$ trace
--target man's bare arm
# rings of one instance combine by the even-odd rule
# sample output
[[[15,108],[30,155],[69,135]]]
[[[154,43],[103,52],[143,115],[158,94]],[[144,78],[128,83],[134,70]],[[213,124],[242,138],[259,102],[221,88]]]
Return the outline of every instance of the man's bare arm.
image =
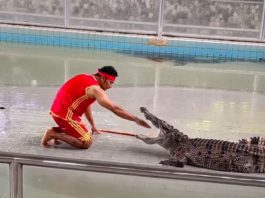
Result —
[[[97,129],[93,118],[91,106],[89,106],[86,111],[85,114],[86,117],[91,126],[92,133],[99,133],[99,131]]]
[[[139,118],[127,111],[121,107],[112,102],[107,95],[101,88],[97,86],[94,86],[89,88],[88,87],[87,92],[88,96],[94,97],[100,105],[111,111],[118,116],[124,119],[125,119],[136,122],[138,125],[149,128],[151,127],[143,120]]]
[[[92,114],[91,106],[89,106],[86,111],[85,114],[86,117],[91,126],[94,126],[95,125],[94,120]]]

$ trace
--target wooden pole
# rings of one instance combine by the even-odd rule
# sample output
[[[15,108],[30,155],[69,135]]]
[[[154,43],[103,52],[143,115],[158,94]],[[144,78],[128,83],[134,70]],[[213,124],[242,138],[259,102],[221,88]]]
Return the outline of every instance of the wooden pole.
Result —
[[[98,131],[100,132],[111,133],[120,135],[131,136],[135,137],[137,135],[135,133],[129,132],[125,132],[117,131],[109,130],[99,129]]]

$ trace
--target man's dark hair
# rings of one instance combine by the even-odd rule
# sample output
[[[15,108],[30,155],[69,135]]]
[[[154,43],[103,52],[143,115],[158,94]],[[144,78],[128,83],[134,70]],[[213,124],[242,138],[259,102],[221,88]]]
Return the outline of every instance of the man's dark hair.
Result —
[[[112,76],[118,77],[118,73],[117,72],[113,66],[102,66],[104,67],[97,69],[101,72],[103,72]]]

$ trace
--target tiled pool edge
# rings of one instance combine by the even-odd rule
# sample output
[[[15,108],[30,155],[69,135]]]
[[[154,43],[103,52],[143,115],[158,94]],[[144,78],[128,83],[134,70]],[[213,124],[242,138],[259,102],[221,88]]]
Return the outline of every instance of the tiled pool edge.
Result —
[[[259,43],[223,41],[213,40],[191,39],[179,38],[163,37],[163,39],[158,39],[152,36],[134,35],[129,35],[113,33],[103,33],[88,31],[69,30],[63,29],[34,27],[13,25],[0,24],[0,42],[7,42],[38,45],[64,47],[86,49],[95,49],[117,51],[117,52],[151,56],[156,57],[187,58],[187,59],[195,57],[199,59],[218,60],[249,61],[265,61],[265,43]]]

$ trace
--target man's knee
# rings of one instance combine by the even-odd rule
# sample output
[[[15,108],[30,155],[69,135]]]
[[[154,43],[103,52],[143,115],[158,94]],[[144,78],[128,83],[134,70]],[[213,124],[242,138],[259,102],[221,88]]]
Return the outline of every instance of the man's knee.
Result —
[[[88,149],[92,143],[92,138],[88,139],[90,140],[84,141],[83,142],[82,149]]]

